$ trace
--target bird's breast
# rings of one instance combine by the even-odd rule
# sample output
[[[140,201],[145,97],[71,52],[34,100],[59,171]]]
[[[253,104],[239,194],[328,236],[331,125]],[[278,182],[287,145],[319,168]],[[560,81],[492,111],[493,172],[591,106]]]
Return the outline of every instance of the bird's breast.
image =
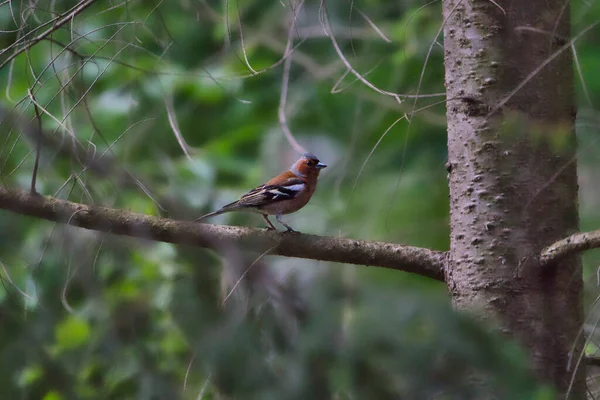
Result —
[[[295,212],[299,210],[307,204],[310,199],[312,193],[307,191],[292,199],[279,201],[269,204],[260,207],[260,209],[270,215],[281,214],[289,214]]]

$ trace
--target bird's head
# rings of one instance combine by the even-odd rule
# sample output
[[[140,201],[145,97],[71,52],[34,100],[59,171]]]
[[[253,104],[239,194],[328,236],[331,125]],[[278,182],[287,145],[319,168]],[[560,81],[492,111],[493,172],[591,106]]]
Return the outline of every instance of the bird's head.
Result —
[[[295,175],[303,177],[318,177],[320,170],[328,166],[324,164],[319,161],[319,160],[314,154],[310,153],[305,153],[290,169]]]

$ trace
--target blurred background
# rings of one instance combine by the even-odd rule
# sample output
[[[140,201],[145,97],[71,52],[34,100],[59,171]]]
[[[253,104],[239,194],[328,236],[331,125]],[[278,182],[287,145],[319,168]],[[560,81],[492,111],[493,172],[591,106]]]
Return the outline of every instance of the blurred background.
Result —
[[[442,22],[440,2],[378,1],[281,2],[260,0],[92,1],[9,1],[0,2],[0,89],[1,123],[0,174],[3,185],[29,189],[38,140],[43,144],[36,188],[42,194],[85,203],[189,220],[220,207],[292,165],[298,156],[283,132],[285,124],[299,143],[330,166],[322,172],[318,189],[308,207],[284,218],[299,232],[393,242],[447,251],[449,243]],[[0,391],[2,398],[45,399],[231,399],[466,399],[484,396],[469,386],[468,374],[475,370],[499,399],[553,399],[552,390],[532,380],[523,351],[466,316],[451,312],[445,284],[402,272],[241,252],[234,257],[215,251],[101,234],[0,211]],[[600,229],[599,142],[600,62],[600,31],[594,28],[574,45],[577,92],[581,230]],[[595,355],[599,251],[584,255],[587,355]],[[600,14],[599,1],[572,2],[573,34],[595,22]],[[210,223],[264,227],[257,215],[228,214],[213,218]],[[45,38],[13,58],[26,41],[39,36]],[[40,140],[34,102],[41,116],[43,136]]]

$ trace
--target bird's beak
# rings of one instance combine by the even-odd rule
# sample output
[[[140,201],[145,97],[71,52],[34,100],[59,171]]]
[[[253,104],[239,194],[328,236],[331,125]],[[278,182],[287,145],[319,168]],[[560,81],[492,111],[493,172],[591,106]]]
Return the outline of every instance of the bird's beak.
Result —
[[[320,169],[326,168],[328,166],[320,162],[318,162],[315,166],[315,168]]]

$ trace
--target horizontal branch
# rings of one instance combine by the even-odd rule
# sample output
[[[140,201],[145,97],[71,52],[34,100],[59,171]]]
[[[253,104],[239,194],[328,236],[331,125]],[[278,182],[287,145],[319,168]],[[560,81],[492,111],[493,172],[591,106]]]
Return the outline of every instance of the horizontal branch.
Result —
[[[0,187],[0,208],[16,213],[88,229],[150,240],[212,248],[219,244],[233,243],[259,251],[269,250],[269,254],[291,257],[381,267],[414,273],[438,280],[443,281],[447,253],[427,249],[382,242],[375,242],[295,233],[277,232],[240,227],[222,226],[175,220],[134,213],[123,210],[83,204],[32,194],[27,191]]]
[[[591,366],[600,367],[600,358],[594,357],[590,357],[588,356],[584,359],[587,366]]]
[[[577,233],[556,242],[546,248],[541,252],[540,261],[542,265],[550,265],[567,256],[591,249],[600,248],[600,230],[582,233]]]

